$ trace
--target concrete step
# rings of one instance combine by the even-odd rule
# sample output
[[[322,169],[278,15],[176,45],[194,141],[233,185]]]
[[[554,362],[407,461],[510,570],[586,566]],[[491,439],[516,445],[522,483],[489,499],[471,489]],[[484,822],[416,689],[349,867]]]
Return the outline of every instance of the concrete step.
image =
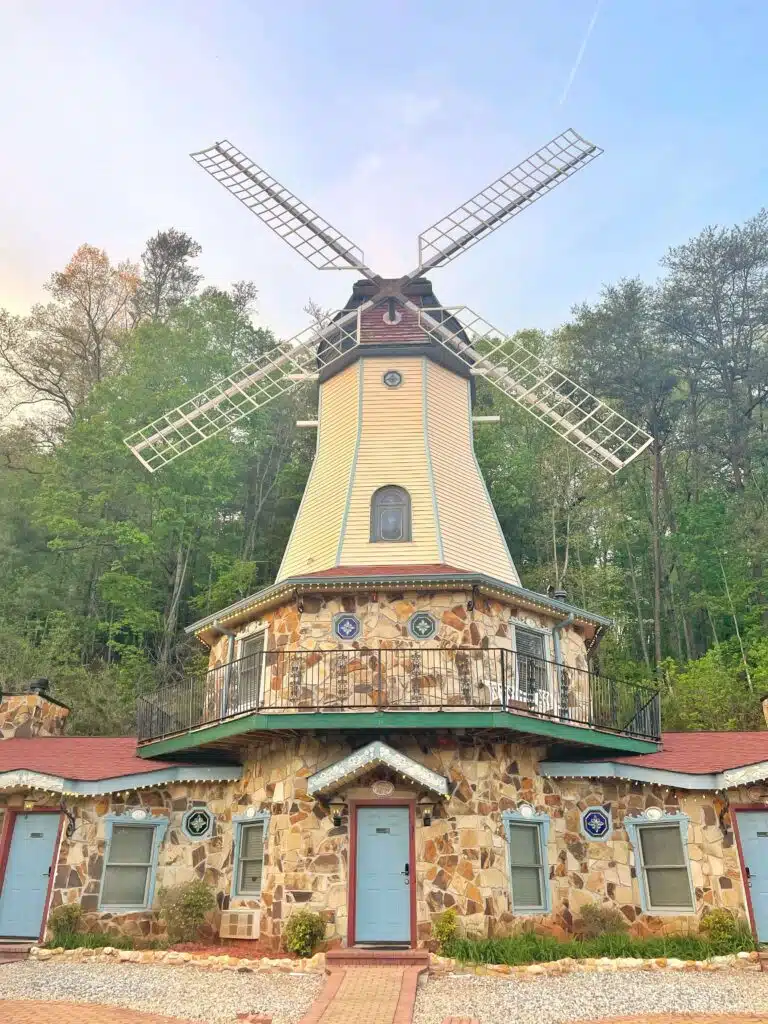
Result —
[[[403,967],[412,966],[429,967],[429,951],[418,949],[390,949],[353,947],[349,949],[332,950],[326,954],[326,967],[376,966],[386,966]]]

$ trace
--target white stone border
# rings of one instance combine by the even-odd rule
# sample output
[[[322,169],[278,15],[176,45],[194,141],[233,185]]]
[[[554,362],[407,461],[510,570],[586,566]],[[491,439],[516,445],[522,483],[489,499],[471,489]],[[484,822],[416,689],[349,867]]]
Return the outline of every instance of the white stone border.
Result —
[[[41,963],[103,963],[142,964],[181,967],[193,967],[206,969],[266,973],[281,973],[322,974],[325,970],[325,953],[318,953],[309,959],[269,958],[245,958],[226,955],[209,955],[167,950],[122,950],[111,947],[92,949],[81,948],[66,950],[60,947],[51,949],[33,946],[29,949],[29,959]]]
[[[590,972],[644,971],[653,972],[662,970],[692,972],[712,972],[737,969],[756,972],[761,970],[760,960],[768,956],[754,951],[717,956],[701,961],[685,961],[674,958],[588,958],[579,960],[570,958],[549,962],[515,966],[500,964],[466,964],[452,958],[430,954],[430,975],[434,977],[468,975],[515,978]],[[163,950],[120,950],[110,947],[99,949],[48,949],[32,946],[28,958],[39,963],[101,963],[144,964],[175,967],[189,967],[219,971],[301,974],[323,974],[326,970],[325,954],[321,952],[308,959],[270,958],[243,958],[226,955],[209,955]]]
[[[626,970],[643,971],[657,971],[662,970],[696,972],[711,972],[731,969],[761,971],[761,953],[754,951],[712,957],[701,961],[684,961],[679,959],[662,957],[649,959],[629,958],[592,958],[580,959],[566,958],[555,961],[515,966],[500,964],[468,964],[452,958],[441,957],[433,953],[430,957],[430,976],[463,975],[493,976],[515,978],[585,972],[614,972]]]

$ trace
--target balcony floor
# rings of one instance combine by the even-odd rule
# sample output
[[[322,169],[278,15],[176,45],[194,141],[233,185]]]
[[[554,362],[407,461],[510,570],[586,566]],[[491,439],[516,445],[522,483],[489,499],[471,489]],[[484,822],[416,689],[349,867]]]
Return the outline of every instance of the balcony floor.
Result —
[[[139,755],[146,758],[168,756],[210,745],[223,746],[245,735],[254,738],[279,731],[305,730],[319,732],[367,730],[398,732],[407,731],[472,729],[497,730],[540,737],[544,741],[570,744],[630,754],[652,753],[658,750],[658,742],[584,725],[513,711],[458,708],[454,710],[381,710],[290,712],[261,712],[242,715],[170,736],[141,743],[138,749]]]

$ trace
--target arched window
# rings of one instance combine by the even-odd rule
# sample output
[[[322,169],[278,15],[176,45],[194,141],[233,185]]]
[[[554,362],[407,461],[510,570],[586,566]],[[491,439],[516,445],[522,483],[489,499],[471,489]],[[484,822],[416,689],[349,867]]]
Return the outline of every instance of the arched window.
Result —
[[[402,542],[411,540],[411,508],[410,497],[407,491],[398,486],[385,486],[374,492],[371,504],[371,542]]]

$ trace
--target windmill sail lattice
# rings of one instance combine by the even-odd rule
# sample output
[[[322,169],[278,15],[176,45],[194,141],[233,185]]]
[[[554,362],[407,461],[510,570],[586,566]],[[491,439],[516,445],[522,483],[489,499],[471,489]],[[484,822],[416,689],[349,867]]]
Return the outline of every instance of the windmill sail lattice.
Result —
[[[147,469],[154,472],[203,442],[229,428],[248,415],[273,400],[293,390],[317,374],[317,346],[323,342],[323,365],[330,365],[344,352],[358,343],[361,308],[340,313],[318,326],[313,325],[287,341],[281,342],[267,352],[241,367],[235,372],[125,439],[125,443]]]
[[[471,367],[473,372],[486,378],[506,395],[554,431],[598,465],[612,473],[618,472],[641,453],[652,441],[647,433],[519,343],[494,327],[466,307],[448,309],[418,309],[420,326],[431,338],[457,354]]]
[[[192,154],[193,159],[277,234],[317,269],[354,269],[368,276],[373,276],[365,265],[363,251],[228,141],[224,140],[207,149]]]
[[[651,443],[649,435],[549,364],[469,310],[423,309],[404,297],[409,284],[426,271],[445,264],[530,206],[603,152],[570,128],[419,235],[419,267],[398,280],[380,278],[365,264],[362,250],[230,143],[225,140],[192,155],[199,164],[314,267],[321,269],[355,269],[373,284],[367,301],[356,310],[347,310],[277,346],[218,383],[126,439],[126,443],[147,469],[154,471],[287,392],[360,342],[360,313],[386,298],[391,307],[402,301],[418,314],[419,325],[429,339],[452,351],[509,397],[596,463],[613,474],[628,464]]]
[[[419,235],[420,273],[447,263],[530,206],[602,153],[601,149],[570,129],[551,141]]]

